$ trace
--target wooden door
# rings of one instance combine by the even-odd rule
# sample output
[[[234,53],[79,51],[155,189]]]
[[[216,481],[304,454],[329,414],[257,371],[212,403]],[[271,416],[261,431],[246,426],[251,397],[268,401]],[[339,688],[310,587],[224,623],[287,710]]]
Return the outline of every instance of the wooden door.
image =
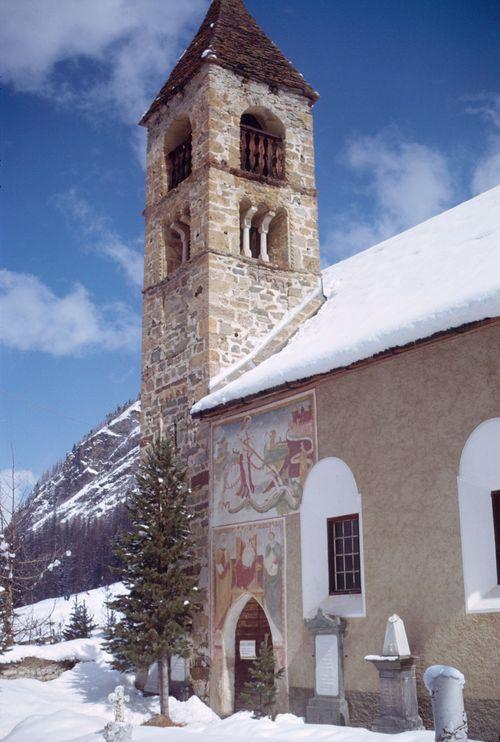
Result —
[[[254,645],[255,655],[259,656],[261,644],[267,634],[270,645],[272,640],[269,624],[262,608],[255,599],[251,599],[244,608],[237,623],[235,643],[235,712],[245,708],[240,696],[244,689],[244,685],[250,678],[249,669],[253,664],[253,660],[249,656]]]

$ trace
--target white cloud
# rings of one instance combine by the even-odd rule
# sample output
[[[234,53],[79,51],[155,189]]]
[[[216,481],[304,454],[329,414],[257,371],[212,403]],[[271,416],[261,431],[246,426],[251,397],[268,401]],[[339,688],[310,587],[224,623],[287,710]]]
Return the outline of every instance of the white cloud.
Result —
[[[468,114],[479,115],[492,125],[495,129],[500,130],[500,93],[495,92],[485,93],[472,96],[468,96],[464,99],[467,105],[465,110]]]
[[[454,189],[448,161],[442,153],[426,145],[403,139],[396,129],[392,128],[371,137],[363,137],[351,140],[346,149],[345,157],[348,168],[356,175],[364,178],[363,195],[370,200],[369,217],[358,208],[349,211],[336,218],[324,248],[328,261],[342,259],[423,221],[448,207],[453,197]]]
[[[467,113],[480,116],[491,126],[491,130],[485,151],[479,160],[473,172],[471,188],[474,195],[485,191],[500,184],[500,93],[486,93],[466,98],[468,105],[466,109]]]
[[[193,32],[192,26],[206,6],[206,0],[78,0],[0,0],[0,45],[2,49],[0,68],[4,84],[11,84],[16,90],[44,96],[96,113],[106,111],[128,124],[136,124],[178,57],[180,40]],[[94,62],[92,80],[88,67],[86,80],[78,82],[78,64],[83,58]]]
[[[42,351],[57,356],[76,355],[88,350],[97,349],[110,351],[117,350],[137,350],[141,331],[139,317],[123,304],[118,302],[98,307],[93,301],[86,289],[78,283],[65,296],[58,296],[35,276],[0,269],[0,344],[23,351]]]
[[[80,233],[84,238],[92,243],[91,248],[115,262],[120,268],[130,283],[135,287],[142,288],[143,280],[143,267],[142,238],[137,244],[141,246],[136,248],[123,240],[110,226],[109,219],[96,211],[85,198],[74,189],[71,189],[57,198],[57,204],[67,217],[77,225]]]
[[[490,145],[483,157],[479,161],[474,171],[472,181],[472,190],[473,194],[477,194],[483,192],[500,184],[500,136],[496,137],[492,137]]]

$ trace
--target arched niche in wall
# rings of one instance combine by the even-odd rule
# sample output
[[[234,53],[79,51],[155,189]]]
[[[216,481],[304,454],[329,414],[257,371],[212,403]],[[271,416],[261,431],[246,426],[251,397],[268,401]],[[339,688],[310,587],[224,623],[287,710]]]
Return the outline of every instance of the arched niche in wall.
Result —
[[[465,605],[467,613],[484,612],[500,612],[500,576],[497,564],[497,558],[500,545],[495,543],[494,509],[496,493],[500,493],[500,417],[483,421],[471,434],[466,442],[461,455],[458,480],[458,487],[465,597]]]
[[[280,208],[276,210],[275,215],[270,224],[267,242],[267,246],[270,262],[281,267],[288,267],[290,262],[289,257],[288,217],[287,212],[285,208]]]
[[[303,610],[304,618],[312,618],[320,608],[331,614],[347,617],[365,616],[365,594],[364,583],[362,499],[357,487],[355,479],[348,465],[340,459],[332,457],[320,460],[312,469],[306,480],[300,512]],[[359,526],[359,553],[361,577],[360,593],[330,594],[328,520],[357,514]]]
[[[183,249],[182,242],[178,233],[174,230],[170,224],[164,226],[163,234],[165,254],[165,277],[171,276],[181,265],[183,261]]]

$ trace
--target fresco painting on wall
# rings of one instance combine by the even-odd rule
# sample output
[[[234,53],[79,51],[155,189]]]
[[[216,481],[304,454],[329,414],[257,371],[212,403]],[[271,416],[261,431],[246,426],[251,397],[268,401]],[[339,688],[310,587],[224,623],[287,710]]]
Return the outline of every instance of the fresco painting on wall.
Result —
[[[281,519],[229,528],[216,529],[213,533],[213,581],[212,624],[216,643],[220,643],[225,620],[229,609],[243,594],[249,593],[263,606],[273,630],[273,634],[280,644],[284,622],[283,612],[284,608],[283,592],[284,588],[284,548],[283,525]]]
[[[280,405],[221,422],[213,426],[213,522],[215,526],[278,515],[282,515],[298,510],[302,499],[303,487],[308,473],[317,460],[314,396],[309,394]]]

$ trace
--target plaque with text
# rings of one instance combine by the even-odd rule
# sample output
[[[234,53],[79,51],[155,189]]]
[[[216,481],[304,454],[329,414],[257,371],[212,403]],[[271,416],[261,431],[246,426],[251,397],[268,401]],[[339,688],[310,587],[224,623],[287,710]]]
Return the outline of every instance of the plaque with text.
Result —
[[[256,640],[240,640],[239,647],[240,659],[251,660],[256,659]]]
[[[338,696],[339,692],[338,657],[338,636],[331,634],[318,634],[315,639],[316,659],[316,694],[324,696]]]

